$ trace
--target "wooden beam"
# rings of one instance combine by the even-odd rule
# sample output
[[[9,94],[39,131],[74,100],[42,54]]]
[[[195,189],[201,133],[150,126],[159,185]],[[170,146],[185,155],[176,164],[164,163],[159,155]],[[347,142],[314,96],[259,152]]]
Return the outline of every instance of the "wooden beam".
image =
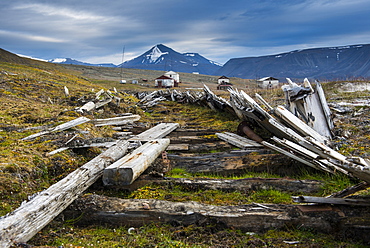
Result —
[[[157,140],[153,140],[148,142],[136,149],[132,152],[121,159],[117,161],[105,169],[103,175],[103,183],[106,185],[129,185],[144,172],[157,157],[166,149],[170,142],[170,139],[159,139]]]
[[[102,175],[103,169],[123,156],[127,151],[129,141],[119,141],[116,146],[110,148],[76,170],[60,181],[41,192],[29,201],[24,203],[12,213],[8,214],[4,217],[0,218],[0,247],[9,247],[17,243],[25,243],[59,214]]]
[[[129,139],[132,141],[136,141],[134,140],[141,141],[146,141],[156,139],[160,139],[164,137],[170,133],[174,130],[179,127],[179,124],[177,123],[161,123]]]

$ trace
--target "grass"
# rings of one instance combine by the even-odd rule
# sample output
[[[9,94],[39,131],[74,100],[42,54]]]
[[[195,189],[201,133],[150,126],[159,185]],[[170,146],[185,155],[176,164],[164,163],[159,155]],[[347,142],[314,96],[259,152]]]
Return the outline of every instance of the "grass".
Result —
[[[38,245],[58,247],[99,247],[103,248],[120,247],[182,247],[191,248],[226,247],[300,247],[338,247],[359,248],[368,247],[355,241],[348,241],[339,239],[334,236],[302,229],[288,229],[284,231],[270,230],[265,233],[261,234],[228,229],[220,229],[215,226],[215,223],[209,222],[201,226],[181,226],[177,227],[165,224],[153,224],[135,228],[127,226],[122,226],[114,228],[109,228],[97,226],[92,226],[88,228],[84,228],[71,225],[63,225],[55,226],[53,231],[42,230],[36,239],[31,240],[33,244]],[[292,245],[287,242],[294,242]]]

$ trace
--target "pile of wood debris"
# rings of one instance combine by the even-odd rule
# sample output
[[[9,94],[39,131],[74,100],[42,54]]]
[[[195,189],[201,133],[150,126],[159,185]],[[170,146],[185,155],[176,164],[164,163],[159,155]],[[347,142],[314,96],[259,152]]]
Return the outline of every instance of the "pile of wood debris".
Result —
[[[150,107],[163,100],[168,100],[191,103],[195,103],[221,111],[228,111],[236,115],[240,120],[244,121],[240,128],[250,140],[238,137],[239,141],[232,143],[235,145],[242,140],[255,146],[264,146],[283,154],[313,168],[332,173],[340,172],[350,176],[356,177],[364,181],[366,185],[370,185],[370,160],[359,157],[346,157],[331,148],[331,141],[334,127],[329,108],[321,84],[317,81],[315,89],[306,78],[301,86],[287,79],[289,84],[282,87],[285,93],[286,106],[273,107],[258,94],[254,97],[262,104],[257,103],[254,99],[242,90],[230,89],[230,101],[216,95],[204,84],[204,92],[181,92],[174,90],[156,91],[146,95],[142,93],[138,96],[141,100],[139,104],[143,107]],[[252,131],[253,126],[258,126],[268,131],[271,135],[270,140],[264,140]],[[230,135],[218,134],[219,139],[231,140]],[[301,196],[298,200],[303,201]],[[248,128],[247,123],[252,126]]]

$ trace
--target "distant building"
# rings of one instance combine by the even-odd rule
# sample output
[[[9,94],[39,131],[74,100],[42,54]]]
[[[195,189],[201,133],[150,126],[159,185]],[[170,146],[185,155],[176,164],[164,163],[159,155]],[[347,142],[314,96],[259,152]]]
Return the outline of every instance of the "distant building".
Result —
[[[271,88],[275,88],[279,86],[279,80],[275,78],[271,77],[265,77],[257,80],[257,85],[261,88],[267,89]]]
[[[217,88],[217,90],[226,90],[230,88],[232,88],[233,85],[231,83],[227,82],[223,82],[223,83],[218,85]]]
[[[168,88],[177,87],[178,85],[176,81],[172,78],[164,75],[161,76],[155,79],[155,87],[162,88]]]
[[[218,78],[218,82],[219,86],[221,84],[227,83],[230,83],[230,79],[229,78],[225,76],[220,76],[222,77]]]
[[[169,72],[164,73],[164,75],[173,79],[177,82],[180,82],[179,75],[179,74],[173,71],[167,71]]]

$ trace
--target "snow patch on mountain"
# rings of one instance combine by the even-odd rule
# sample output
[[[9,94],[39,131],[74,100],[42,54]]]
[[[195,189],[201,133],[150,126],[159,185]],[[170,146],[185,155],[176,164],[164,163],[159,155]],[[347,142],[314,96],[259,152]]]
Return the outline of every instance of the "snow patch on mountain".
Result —
[[[149,63],[154,63],[163,55],[168,54],[168,52],[163,52],[157,47],[159,46],[154,46],[156,47],[153,47],[152,51],[147,55],[146,56],[146,57],[149,61]]]

